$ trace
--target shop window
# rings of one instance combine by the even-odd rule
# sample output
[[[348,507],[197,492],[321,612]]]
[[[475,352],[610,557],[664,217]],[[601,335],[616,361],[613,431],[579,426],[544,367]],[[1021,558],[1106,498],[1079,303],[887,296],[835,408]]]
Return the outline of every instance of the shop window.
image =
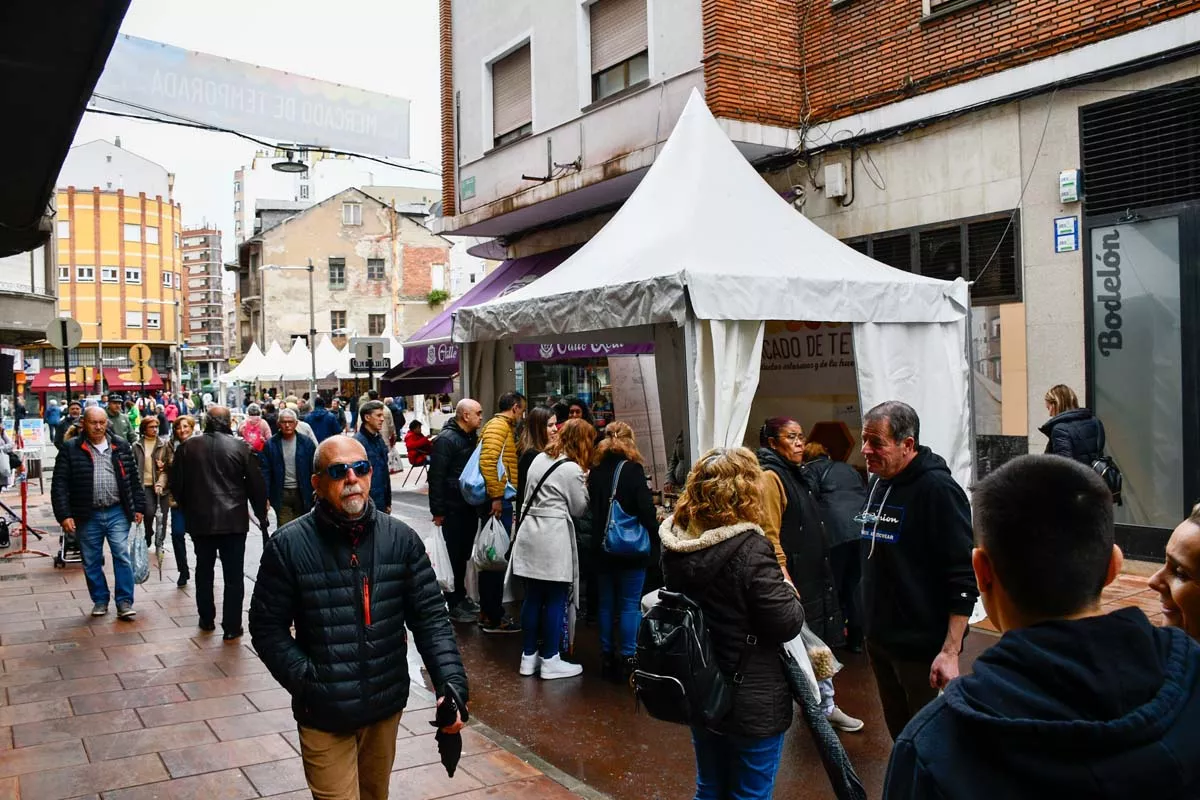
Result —
[[[530,135],[532,131],[532,90],[531,49],[529,44],[525,44],[512,53],[491,64],[492,82],[493,140],[494,146],[500,146]]]
[[[119,283],[120,277],[119,279],[120,272],[119,268],[114,266],[101,268],[101,279],[103,283]]]
[[[345,331],[346,327],[347,312],[344,310],[332,310],[330,313],[330,320],[331,332]]]
[[[141,311],[127,311],[125,315],[125,324],[127,328],[142,328],[143,316]]]
[[[329,287],[332,289],[344,289],[346,285],[345,262],[345,258],[331,258],[328,260],[329,274]]]
[[[368,314],[368,335],[373,336],[379,336],[383,334],[386,326],[386,314]]]
[[[370,281],[381,281],[386,280],[385,260],[380,258],[367,258],[367,279]]]

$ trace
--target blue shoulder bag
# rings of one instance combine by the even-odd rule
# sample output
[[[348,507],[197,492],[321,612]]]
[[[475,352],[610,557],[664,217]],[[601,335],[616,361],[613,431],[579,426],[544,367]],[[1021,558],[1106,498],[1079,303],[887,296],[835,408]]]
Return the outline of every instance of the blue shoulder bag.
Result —
[[[615,472],[609,506],[609,512],[602,547],[605,552],[613,556],[636,557],[649,555],[651,548],[650,535],[636,517],[627,513],[615,499],[620,475],[626,461],[621,461]]]

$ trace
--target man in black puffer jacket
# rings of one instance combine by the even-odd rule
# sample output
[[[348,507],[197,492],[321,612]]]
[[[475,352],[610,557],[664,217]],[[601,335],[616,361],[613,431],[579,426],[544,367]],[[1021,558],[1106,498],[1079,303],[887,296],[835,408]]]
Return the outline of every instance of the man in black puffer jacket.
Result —
[[[313,511],[279,529],[265,549],[251,603],[250,624],[253,645],[275,678],[291,693],[307,781],[314,796],[387,798],[399,720],[409,696],[406,623],[440,699],[449,684],[467,701],[467,680],[436,578],[422,542],[409,526],[375,509],[369,498],[371,468],[362,445],[350,437],[337,435],[318,446],[312,481],[317,498]],[[461,729],[461,719],[445,731],[452,734]]]
[[[475,622],[480,609],[465,596],[464,583],[467,563],[479,525],[480,511],[466,503],[459,487],[459,478],[477,446],[478,430],[482,423],[482,407],[475,400],[463,399],[457,405],[455,417],[443,427],[434,442],[429,464],[428,481],[430,510],[434,523],[442,528],[453,570],[454,591],[445,594],[452,620],[460,622]]]

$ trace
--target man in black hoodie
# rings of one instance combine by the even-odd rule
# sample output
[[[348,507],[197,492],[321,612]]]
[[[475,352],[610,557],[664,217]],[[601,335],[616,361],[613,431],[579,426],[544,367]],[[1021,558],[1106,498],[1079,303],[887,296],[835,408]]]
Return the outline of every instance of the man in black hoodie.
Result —
[[[863,575],[864,620],[867,648],[891,737],[896,738],[910,719],[959,673],[958,659],[978,592],[972,571],[970,510],[964,490],[954,481],[945,461],[919,442],[920,421],[914,409],[900,401],[887,401],[870,410],[864,417],[862,453],[872,476],[867,505],[859,519],[868,552]]]
[[[1003,637],[976,661],[973,674],[952,683],[941,696],[915,717],[895,743],[885,791],[885,799],[970,797],[974,800],[1019,797],[1090,798],[1194,798],[1200,794],[1200,647],[1180,629],[1153,627],[1138,607],[1102,614],[1100,591],[1120,573],[1123,555],[1115,544],[1111,491],[1087,465],[1052,456],[1025,456],[1000,468],[974,488],[975,548],[973,562],[986,610]]]

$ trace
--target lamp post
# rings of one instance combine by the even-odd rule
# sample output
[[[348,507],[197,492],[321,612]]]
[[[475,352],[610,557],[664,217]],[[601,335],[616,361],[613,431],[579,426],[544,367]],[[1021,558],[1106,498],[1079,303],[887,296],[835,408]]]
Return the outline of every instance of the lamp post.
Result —
[[[258,268],[260,272],[269,270],[274,271],[295,271],[302,270],[308,272],[309,308],[310,325],[309,332],[309,345],[311,362],[310,397],[315,397],[317,393],[317,373],[315,351],[316,344],[315,309],[315,296],[314,281],[315,267],[310,257],[306,266],[289,266],[273,264],[262,265]],[[264,321],[264,346],[266,346],[265,337],[265,291],[260,288],[260,313]]]

